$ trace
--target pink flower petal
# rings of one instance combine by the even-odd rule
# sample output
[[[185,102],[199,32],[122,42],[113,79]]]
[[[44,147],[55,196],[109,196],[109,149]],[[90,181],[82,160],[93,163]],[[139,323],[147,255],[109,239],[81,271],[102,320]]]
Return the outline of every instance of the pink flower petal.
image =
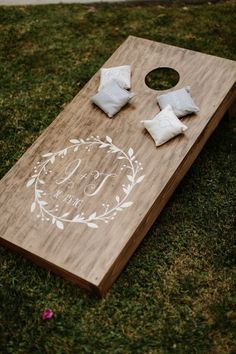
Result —
[[[51,309],[47,309],[43,311],[41,315],[42,319],[44,320],[51,319],[53,316],[54,315],[52,310]]]

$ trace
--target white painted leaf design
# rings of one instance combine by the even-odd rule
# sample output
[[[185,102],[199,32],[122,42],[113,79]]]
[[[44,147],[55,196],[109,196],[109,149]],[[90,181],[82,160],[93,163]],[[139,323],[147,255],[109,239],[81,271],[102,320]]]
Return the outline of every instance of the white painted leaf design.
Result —
[[[93,223],[88,223],[87,225],[91,228],[98,228],[97,224]]]
[[[106,136],[106,140],[110,143],[112,143],[112,139],[108,136]]]
[[[45,201],[39,201],[39,204],[43,206],[47,205],[48,203]]]
[[[75,216],[72,221],[76,222],[80,220],[80,214],[79,214]]]
[[[130,192],[132,189],[131,184],[128,184],[128,186],[126,188],[127,193],[131,193]]]
[[[77,145],[74,149],[74,152],[77,152],[79,148]]]
[[[110,145],[108,144],[102,144],[98,147],[101,148],[105,148]]]
[[[67,217],[67,216],[71,213],[68,212],[64,214],[60,217],[63,218]]]
[[[126,208],[130,207],[133,203],[134,202],[126,202],[121,205],[122,208]]]
[[[45,184],[45,182],[44,181],[39,179],[40,180],[38,180],[40,184]]]
[[[116,159],[122,160],[120,159],[125,159],[125,157],[124,156],[120,156]]]
[[[118,204],[120,200],[119,196],[115,196],[117,197],[115,198],[117,202]]]
[[[89,216],[89,220],[94,219],[96,216],[97,215],[95,211],[94,213],[93,213]]]
[[[69,141],[73,144],[77,144],[81,142],[80,141],[76,139],[72,139]]]
[[[64,225],[61,221],[57,220],[56,221],[56,225],[59,229],[63,230],[64,229]]]
[[[39,198],[40,196],[40,194],[44,192],[42,191],[44,190],[36,189],[36,194]]]
[[[31,205],[31,213],[35,210],[36,204],[34,201]]]
[[[50,159],[51,164],[53,164],[55,161],[55,156],[51,156],[53,157]]]
[[[32,185],[33,185],[34,181],[35,183],[35,178],[30,179],[27,183],[26,186],[29,187]]]
[[[128,153],[129,157],[131,158],[133,155],[133,149],[131,148],[129,148]]]
[[[122,211],[123,209],[119,207],[115,209],[118,211]]]
[[[143,180],[145,176],[143,175],[144,176],[140,176],[136,181],[136,183],[141,183]]]
[[[53,155],[53,153],[49,153],[42,155],[42,157],[49,157]]]
[[[127,175],[128,180],[131,182],[133,182],[133,177],[131,175]]]

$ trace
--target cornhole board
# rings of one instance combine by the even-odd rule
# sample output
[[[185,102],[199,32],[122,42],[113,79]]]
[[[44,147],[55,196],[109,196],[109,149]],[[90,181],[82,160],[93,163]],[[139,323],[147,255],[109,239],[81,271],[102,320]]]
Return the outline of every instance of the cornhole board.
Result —
[[[150,228],[223,116],[235,99],[235,85],[236,63],[229,60],[131,36],[121,45],[104,65],[106,67],[132,64],[132,88],[137,94],[133,101],[119,112],[114,119],[110,119],[90,102],[90,97],[97,92],[99,81],[99,72],[93,77],[4,177],[0,185],[0,226],[1,244],[20,253],[40,265],[57,273],[84,288],[104,296]],[[189,116],[183,119],[188,128],[186,133],[157,148],[139,121],[152,118],[159,110],[156,99],[158,92],[147,87],[144,80],[148,73],[157,67],[169,67],[178,71],[180,79],[177,85],[169,91],[190,85],[193,99],[200,108],[199,114]]]

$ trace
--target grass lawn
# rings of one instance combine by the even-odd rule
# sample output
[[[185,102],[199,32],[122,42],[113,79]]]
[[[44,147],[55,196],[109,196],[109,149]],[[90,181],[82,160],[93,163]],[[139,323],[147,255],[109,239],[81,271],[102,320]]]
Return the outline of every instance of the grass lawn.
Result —
[[[101,300],[87,295],[75,286],[36,266],[23,258],[4,249],[0,249],[0,353],[76,354],[85,353],[133,353],[137,354],[166,353],[208,353],[213,354],[236,353],[236,252],[234,226],[236,171],[235,138],[236,126],[234,120],[225,118],[220,124],[186,177],[105,299]],[[178,5],[166,7],[155,4],[137,5],[66,5],[8,8],[0,7],[0,177],[6,173],[56,116],[129,34],[135,35],[231,59],[236,59],[235,31],[232,25],[236,23],[235,1],[202,5]],[[39,314],[46,308],[52,308],[56,315],[50,321],[42,321]]]

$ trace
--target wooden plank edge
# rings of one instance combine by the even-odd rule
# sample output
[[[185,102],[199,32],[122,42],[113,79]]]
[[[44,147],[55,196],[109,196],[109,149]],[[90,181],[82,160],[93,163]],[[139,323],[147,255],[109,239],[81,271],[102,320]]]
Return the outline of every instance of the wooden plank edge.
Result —
[[[109,289],[122,271],[135,251],[150,229],[165,206],[167,204],[173,193],[184,177],[201,151],[207,141],[218,125],[225,114],[234,102],[236,97],[236,84],[234,84],[216,111],[211,119],[197,139],[175,172],[172,176],[160,195],[148,212],[143,220],[139,225],[132,237],[127,243],[119,256],[115,261],[110,269],[104,277],[98,287],[100,295],[104,297]]]
[[[0,245],[7,249],[12,251],[22,256],[31,261],[31,262],[44,269],[50,271],[68,281],[78,286],[84,291],[88,294],[91,293],[95,295],[100,298],[101,297],[100,292],[97,286],[91,283],[60,267],[46,260],[41,257],[34,254],[24,249],[19,246],[17,246],[9,241],[4,239],[0,236]]]
[[[149,42],[149,44],[150,44],[154,43],[159,44],[167,48],[167,47],[171,47],[174,49],[190,52],[193,54],[198,53],[196,54],[200,54],[204,56],[210,57],[221,60],[227,61],[232,63],[236,63],[235,62],[234,60],[219,56],[218,55],[216,56],[212,54],[207,53],[191,49],[171,44],[168,44],[164,42],[155,41],[148,38],[133,36],[135,35],[129,35],[126,40],[127,42],[130,38],[130,40],[135,39],[141,40],[144,42]],[[123,42],[124,44],[125,42],[125,41]]]
[[[236,115],[236,99],[231,106],[229,108],[228,113],[229,119],[233,119]]]

